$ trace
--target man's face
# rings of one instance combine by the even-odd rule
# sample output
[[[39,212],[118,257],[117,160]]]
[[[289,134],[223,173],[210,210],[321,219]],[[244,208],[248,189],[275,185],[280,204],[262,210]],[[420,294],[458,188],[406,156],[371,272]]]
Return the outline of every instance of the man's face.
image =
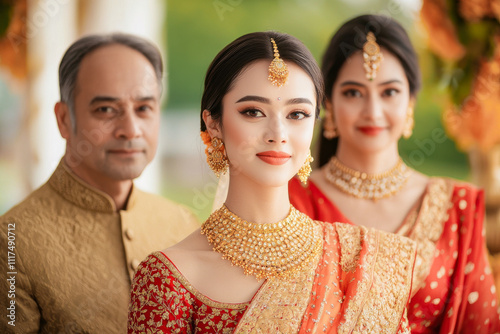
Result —
[[[157,148],[160,114],[160,88],[153,68],[149,61],[139,52],[122,45],[114,44],[94,50],[86,56],[81,63],[77,77],[74,95],[75,121],[75,128],[70,130],[65,137],[67,141],[66,161],[76,174],[91,184],[104,182],[129,180],[138,177],[146,166],[153,158]]]

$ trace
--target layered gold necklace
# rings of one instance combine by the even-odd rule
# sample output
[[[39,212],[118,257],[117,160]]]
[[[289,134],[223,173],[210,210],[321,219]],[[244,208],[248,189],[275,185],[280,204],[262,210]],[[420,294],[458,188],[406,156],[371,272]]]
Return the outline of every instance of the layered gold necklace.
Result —
[[[390,170],[380,174],[369,174],[352,169],[344,165],[335,156],[331,158],[325,170],[325,177],[329,182],[343,192],[356,198],[369,199],[374,201],[392,196],[400,190],[406,183],[411,173],[411,169],[400,158],[395,166]]]
[[[307,216],[291,206],[289,214],[285,219],[276,223],[262,224],[254,223],[243,220],[230,211],[224,204],[220,209],[211,214],[209,218],[202,224],[201,233],[206,235],[209,243],[213,246],[213,250],[221,254],[223,258],[229,260],[232,264],[243,268],[245,274],[254,275],[257,279],[266,278],[288,278],[311,262],[322,251],[322,244],[321,229]]]

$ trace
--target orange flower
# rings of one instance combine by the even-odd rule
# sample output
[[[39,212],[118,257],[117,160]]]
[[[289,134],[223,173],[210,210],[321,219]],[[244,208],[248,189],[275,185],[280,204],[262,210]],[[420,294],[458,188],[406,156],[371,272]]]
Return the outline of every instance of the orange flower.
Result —
[[[204,144],[208,146],[209,145],[211,144],[211,138],[208,132],[209,131],[202,131],[201,130],[200,135]]]
[[[489,61],[483,61],[474,82],[470,95],[464,102],[460,108],[453,106],[449,106],[445,109],[444,118],[445,126],[449,133],[455,140],[458,146],[463,150],[468,150],[474,146],[486,152],[496,144],[500,142],[500,105],[500,57],[495,57]],[[496,56],[500,51],[500,49],[495,51]]]
[[[429,40],[428,39],[429,48],[438,56],[448,60],[456,60],[462,58],[465,53],[465,49],[458,40],[455,29],[451,21],[448,17],[448,12],[446,4],[446,0],[424,0],[422,6],[420,14],[421,14],[422,23],[428,32]]]
[[[491,15],[497,19],[499,22],[500,20],[500,0],[489,0],[491,1],[490,3]]]
[[[469,21],[475,22],[480,20],[485,17],[491,14],[490,0],[460,0],[459,7],[459,11],[461,16],[465,19]]]
[[[26,19],[27,5],[26,0],[15,1],[13,15],[11,19],[5,36],[0,39],[0,66],[7,68],[13,76],[19,79],[22,79],[26,77],[27,70],[26,59],[27,52],[26,33]]]

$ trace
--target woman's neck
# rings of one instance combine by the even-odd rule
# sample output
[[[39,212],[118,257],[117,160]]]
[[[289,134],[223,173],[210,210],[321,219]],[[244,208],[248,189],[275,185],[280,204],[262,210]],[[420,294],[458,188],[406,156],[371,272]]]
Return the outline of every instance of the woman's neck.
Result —
[[[286,218],[290,209],[290,204],[288,194],[288,184],[279,187],[265,186],[253,182],[246,178],[232,177],[229,183],[228,194],[225,203],[229,210],[241,218],[247,221],[257,223],[274,223]]]
[[[387,171],[394,167],[397,163],[399,158],[399,154],[396,146],[381,151],[370,153],[362,152],[339,145],[336,156],[339,161],[352,169],[370,174],[379,174]]]

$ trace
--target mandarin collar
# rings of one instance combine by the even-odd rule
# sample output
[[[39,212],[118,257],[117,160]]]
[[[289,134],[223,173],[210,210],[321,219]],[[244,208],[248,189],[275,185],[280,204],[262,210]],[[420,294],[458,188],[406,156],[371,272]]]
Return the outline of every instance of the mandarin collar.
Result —
[[[50,186],[65,199],[79,207],[87,210],[108,213],[116,213],[116,207],[112,197],[100,190],[90,185],[74,174],[64,161],[63,157],[48,182]],[[133,184],[128,201],[127,208],[130,208],[135,202],[135,195],[134,186]]]

